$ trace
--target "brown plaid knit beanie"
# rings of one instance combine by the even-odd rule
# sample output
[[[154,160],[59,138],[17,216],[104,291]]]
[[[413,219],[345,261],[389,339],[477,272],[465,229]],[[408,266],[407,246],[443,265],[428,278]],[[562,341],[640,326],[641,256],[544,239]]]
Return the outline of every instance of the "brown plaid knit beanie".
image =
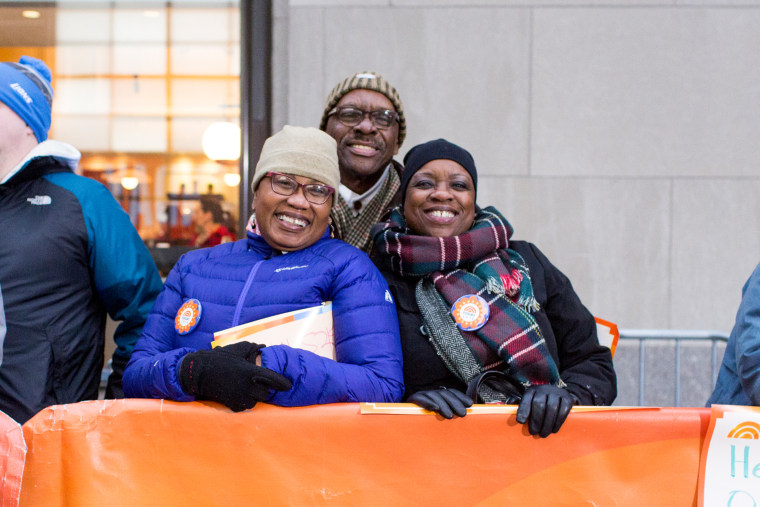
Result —
[[[329,94],[319,126],[320,130],[325,130],[328,119],[328,114],[347,93],[357,89],[365,89],[378,92],[384,95],[390,100],[399,116],[398,148],[402,145],[406,135],[406,125],[403,107],[400,97],[396,89],[392,86],[380,75],[374,72],[368,71],[363,71],[348,77],[336,85]]]

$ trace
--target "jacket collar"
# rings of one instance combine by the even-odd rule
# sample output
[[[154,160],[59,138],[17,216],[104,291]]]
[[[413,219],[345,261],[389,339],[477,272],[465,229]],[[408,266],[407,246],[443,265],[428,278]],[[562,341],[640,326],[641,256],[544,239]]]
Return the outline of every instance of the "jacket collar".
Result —
[[[0,185],[5,184],[13,180],[14,183],[35,179],[45,174],[57,172],[73,172],[76,168],[81,157],[80,152],[70,145],[59,141],[51,140],[47,140],[36,145],[16,167],[10,171],[2,181],[0,181]],[[48,158],[55,159],[55,163],[41,164],[35,162]]]
[[[277,250],[270,246],[262,236],[248,230],[247,237],[248,250],[256,252],[267,258],[288,253]],[[302,250],[310,248],[322,242],[330,239],[330,227],[329,225],[324,234],[313,244],[308,246]]]

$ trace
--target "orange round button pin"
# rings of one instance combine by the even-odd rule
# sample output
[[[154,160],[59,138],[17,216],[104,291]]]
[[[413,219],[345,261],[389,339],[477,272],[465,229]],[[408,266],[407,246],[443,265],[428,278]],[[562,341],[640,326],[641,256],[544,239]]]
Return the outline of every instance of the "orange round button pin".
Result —
[[[470,294],[461,297],[455,301],[451,308],[451,313],[457,325],[461,330],[468,331],[474,331],[479,329],[484,326],[490,316],[490,312],[488,304],[486,300],[477,294]]]
[[[187,300],[179,309],[175,318],[175,328],[179,334],[184,335],[190,332],[198,325],[202,312],[202,307],[199,300],[193,298]]]

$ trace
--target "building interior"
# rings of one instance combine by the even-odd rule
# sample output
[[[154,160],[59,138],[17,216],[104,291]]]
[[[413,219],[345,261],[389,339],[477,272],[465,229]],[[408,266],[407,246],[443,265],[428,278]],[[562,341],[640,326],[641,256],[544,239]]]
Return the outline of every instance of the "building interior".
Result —
[[[235,230],[240,217],[241,85],[241,10],[239,1],[175,1],[169,2],[65,1],[51,2],[0,2],[0,61],[17,61],[23,54],[44,60],[52,71],[55,94],[50,138],[71,144],[81,152],[80,172],[105,184],[120,203],[159,262],[168,252],[192,247],[195,231],[193,212],[201,195],[214,194],[232,218],[230,226]]]

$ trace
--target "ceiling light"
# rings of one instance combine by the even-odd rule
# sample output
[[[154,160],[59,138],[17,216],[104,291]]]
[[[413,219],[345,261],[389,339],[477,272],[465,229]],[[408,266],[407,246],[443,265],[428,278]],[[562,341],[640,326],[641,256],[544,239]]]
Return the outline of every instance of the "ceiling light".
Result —
[[[225,173],[223,177],[223,179],[226,185],[233,187],[239,185],[241,178],[239,173]]]
[[[139,181],[138,177],[132,176],[123,176],[120,182],[123,187],[128,190],[133,190],[139,185]]]
[[[204,132],[202,138],[202,145],[203,151],[209,159],[216,161],[234,161],[240,158],[241,131],[240,127],[236,123],[226,122],[215,122],[208,126]]]
[[[39,11],[33,10],[25,10],[23,11],[22,12],[22,16],[29,19],[37,19],[41,17],[41,13]]]

